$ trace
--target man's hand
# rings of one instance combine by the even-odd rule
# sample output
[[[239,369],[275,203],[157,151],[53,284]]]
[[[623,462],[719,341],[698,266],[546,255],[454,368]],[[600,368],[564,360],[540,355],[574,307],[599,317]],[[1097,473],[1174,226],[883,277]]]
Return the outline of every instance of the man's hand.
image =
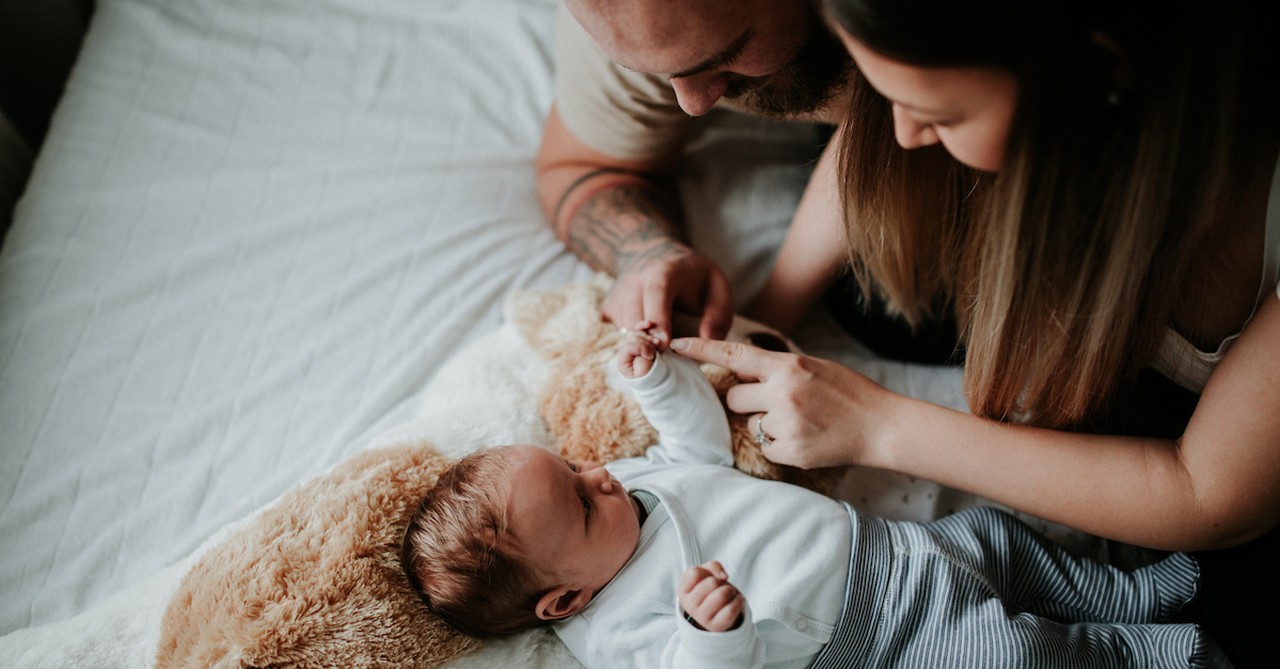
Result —
[[[603,314],[614,323],[625,324],[647,321],[654,324],[650,332],[661,341],[660,348],[665,348],[673,335],[673,314],[677,311],[692,315],[699,320],[698,336],[709,339],[723,339],[732,323],[733,315],[732,292],[726,277],[714,262],[686,246],[670,240],[665,240],[625,259],[619,269],[614,287],[606,297],[602,305]]]
[[[687,569],[682,576],[678,588],[678,600],[682,610],[705,631],[720,632],[734,629],[740,625],[746,602],[745,598],[728,580],[727,573],[719,562],[714,560]]]
[[[615,286],[603,305],[605,317],[621,326],[649,320],[664,349],[673,334],[673,310],[695,317],[699,321],[698,332],[681,333],[722,340],[732,323],[734,308],[728,279],[712,260],[688,247],[680,233],[680,208],[677,197],[667,180],[674,156],[665,159],[623,160],[602,153],[582,143],[564,125],[554,105],[547,120],[536,162],[538,197],[550,224],[565,246],[594,269],[617,277]]]

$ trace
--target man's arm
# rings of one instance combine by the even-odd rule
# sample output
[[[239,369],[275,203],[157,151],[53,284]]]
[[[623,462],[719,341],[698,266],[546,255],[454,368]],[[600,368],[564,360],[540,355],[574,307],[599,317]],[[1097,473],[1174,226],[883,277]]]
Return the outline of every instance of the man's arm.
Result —
[[[554,106],[549,114],[535,164],[538,196],[548,222],[568,248],[594,269],[614,275],[618,280],[603,306],[606,317],[623,326],[646,320],[656,324],[656,334],[665,341],[671,337],[673,308],[696,315],[700,320],[699,333],[708,338],[722,338],[732,321],[733,303],[727,279],[714,262],[689,247],[680,231],[678,202],[673,189],[666,183],[667,165],[659,161],[627,161],[608,156],[580,142],[565,125]]]

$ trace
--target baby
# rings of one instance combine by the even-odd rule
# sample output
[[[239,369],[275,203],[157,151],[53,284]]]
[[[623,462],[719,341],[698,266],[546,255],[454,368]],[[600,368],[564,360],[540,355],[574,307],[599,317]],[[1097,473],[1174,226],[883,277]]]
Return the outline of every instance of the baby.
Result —
[[[1072,556],[1003,512],[976,508],[925,524],[888,521],[856,513],[847,504],[797,486],[750,477],[733,468],[728,422],[716,394],[696,365],[670,352],[658,353],[641,323],[623,343],[617,366],[660,438],[643,456],[600,464],[570,461],[539,445],[500,446],[469,455],[441,476],[410,523],[401,554],[407,575],[432,610],[465,633],[477,636],[504,635],[547,623],[587,667],[1026,667],[1203,667],[1211,644],[1193,624],[1164,624],[1195,595],[1199,567],[1182,552],[1130,573]]]

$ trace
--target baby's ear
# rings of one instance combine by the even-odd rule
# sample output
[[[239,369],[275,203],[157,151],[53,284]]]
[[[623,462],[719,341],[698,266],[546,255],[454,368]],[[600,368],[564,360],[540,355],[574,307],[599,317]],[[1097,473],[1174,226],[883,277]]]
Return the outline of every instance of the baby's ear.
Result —
[[[585,590],[574,589],[563,585],[554,587],[543,595],[537,603],[535,612],[539,619],[549,621],[560,620],[571,616],[582,610],[591,600],[591,594]]]

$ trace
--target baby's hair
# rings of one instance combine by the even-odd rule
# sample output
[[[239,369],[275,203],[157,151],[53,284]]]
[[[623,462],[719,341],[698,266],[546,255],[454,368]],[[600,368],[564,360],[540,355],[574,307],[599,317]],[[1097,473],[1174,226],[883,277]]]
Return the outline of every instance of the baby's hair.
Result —
[[[535,573],[525,563],[507,528],[506,495],[499,486],[510,470],[506,457],[510,450],[499,447],[471,453],[445,471],[424,498],[410,522],[402,544],[400,561],[412,585],[433,612],[465,634],[477,637],[504,636],[546,623],[534,613],[538,597]]]

